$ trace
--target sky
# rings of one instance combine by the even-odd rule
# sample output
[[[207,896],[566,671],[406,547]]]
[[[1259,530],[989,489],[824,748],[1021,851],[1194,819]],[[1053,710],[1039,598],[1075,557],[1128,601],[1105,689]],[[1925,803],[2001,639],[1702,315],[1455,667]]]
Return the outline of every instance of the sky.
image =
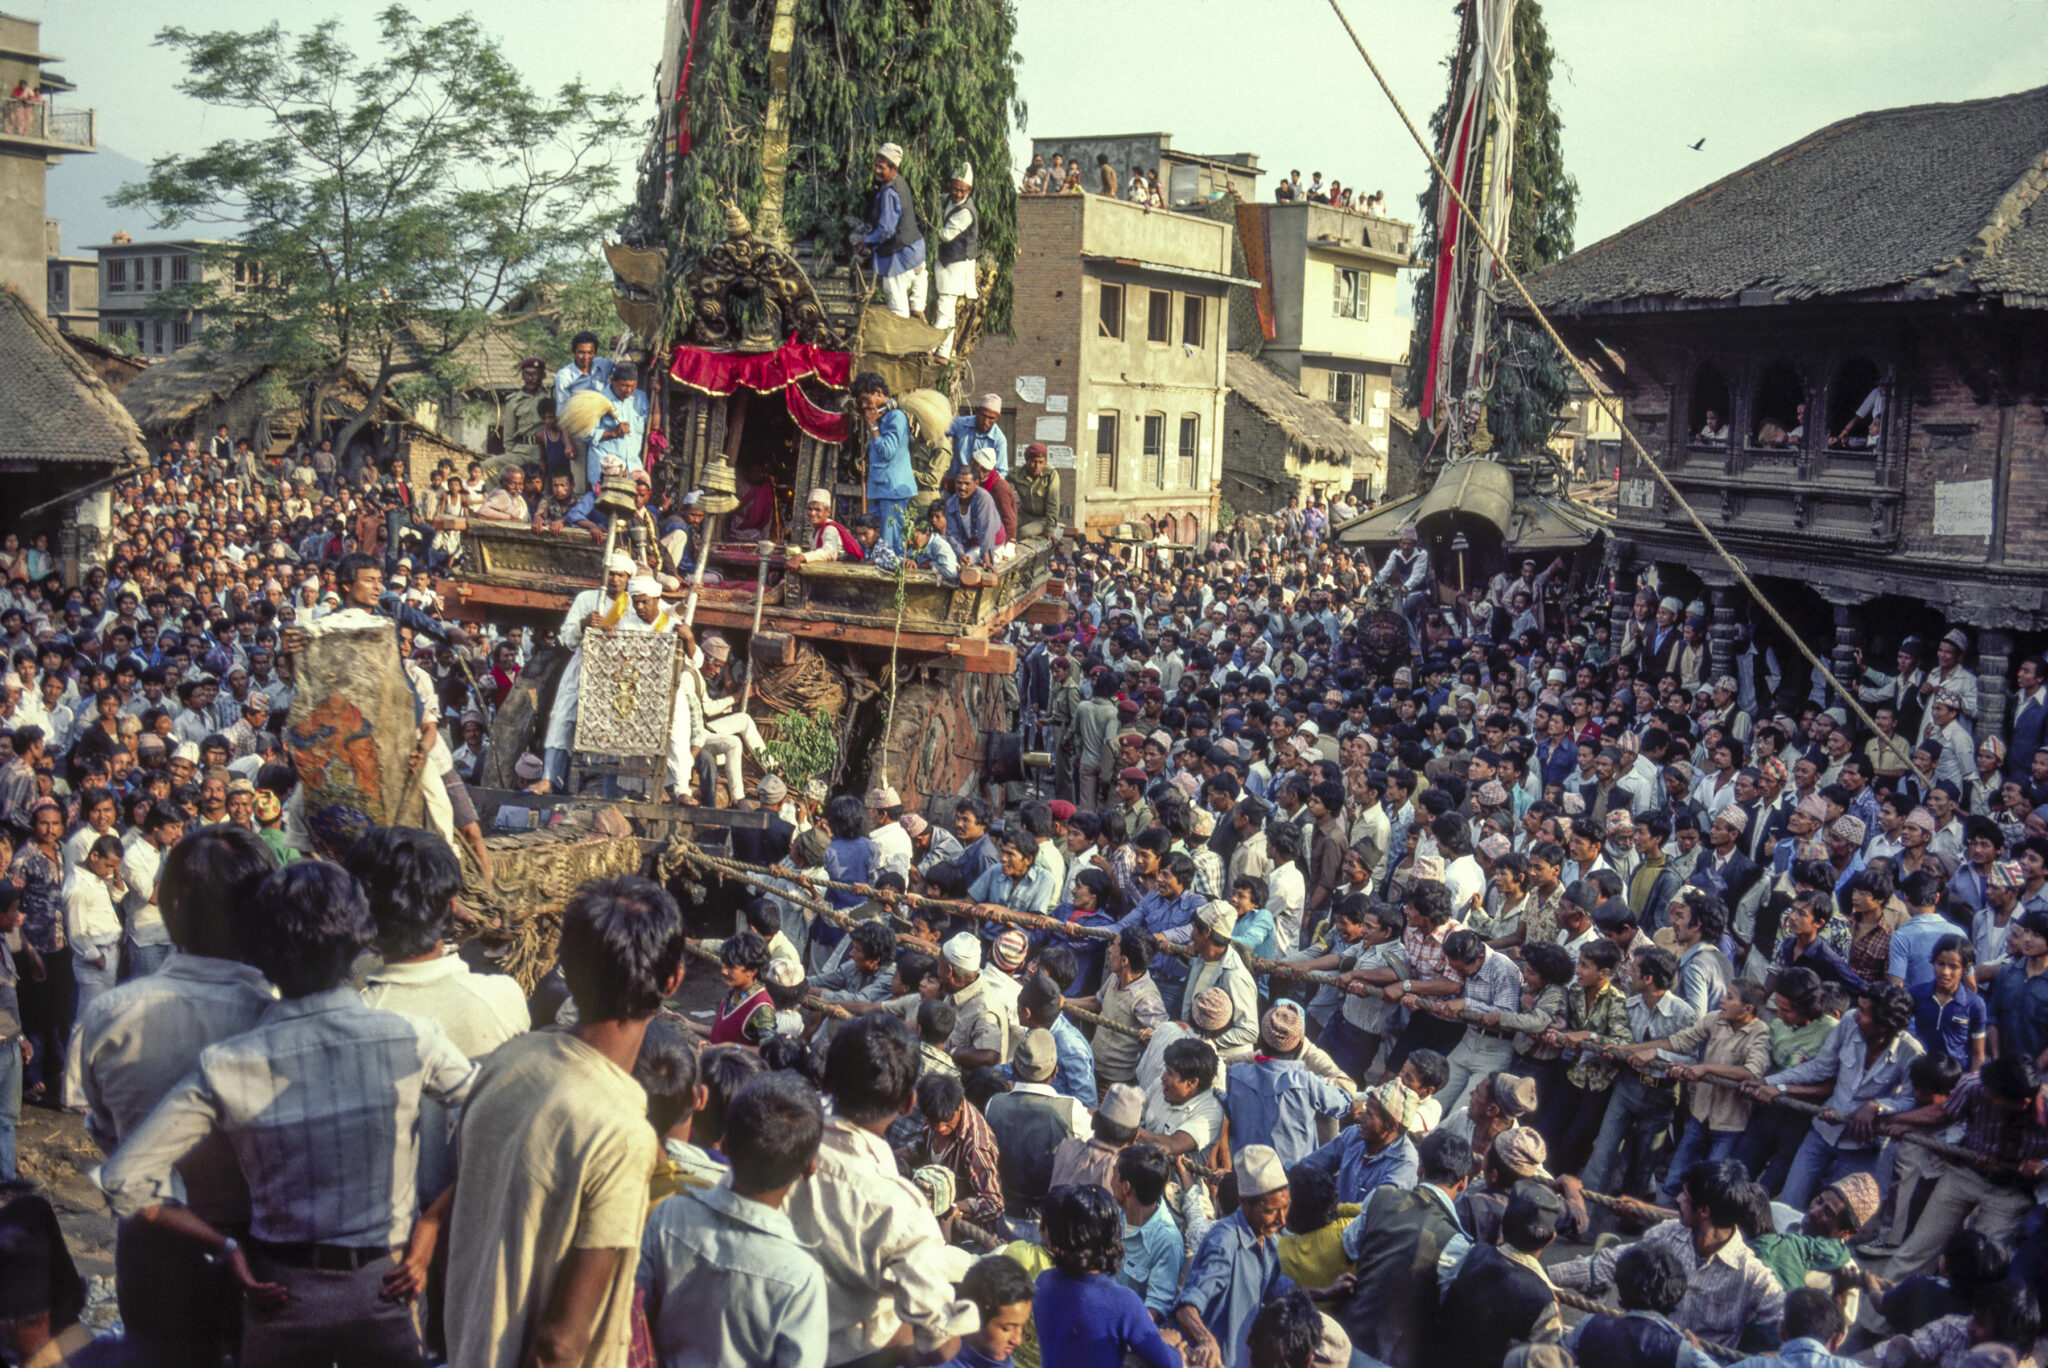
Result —
[[[1868,109],[2005,94],[2048,81],[2048,2],[2029,0],[1554,0],[1545,10],[1557,61],[1552,94],[1562,116],[1564,164],[1581,185],[1577,243],[1585,246],[1828,123]],[[1031,138],[1166,130],[1177,148],[1204,153],[1252,152],[1278,173],[1295,167],[1386,194],[1390,214],[1411,219],[1429,169],[1324,0],[1018,0],[1019,87],[1029,115],[1012,148],[1021,165]],[[283,10],[294,24],[333,13],[366,39],[383,0],[293,0],[0,0],[12,12],[44,19],[43,48],[68,58],[60,70],[81,89],[67,100],[98,107],[101,146],[139,163],[235,132],[224,116],[175,94],[176,56],[151,42],[168,20],[212,28],[255,28]],[[598,0],[603,22],[581,41],[563,41],[563,8],[550,0],[414,0],[414,11],[431,22],[469,9],[488,17],[510,56],[538,86],[553,87],[571,76],[649,96],[666,14],[665,0]],[[1450,0],[1342,0],[1347,13],[1419,129],[1441,99],[1456,21]],[[136,211],[106,212],[97,201],[140,166],[109,157],[72,159],[50,175],[52,205],[80,223],[64,240],[72,251],[123,225],[140,236],[151,228]]]

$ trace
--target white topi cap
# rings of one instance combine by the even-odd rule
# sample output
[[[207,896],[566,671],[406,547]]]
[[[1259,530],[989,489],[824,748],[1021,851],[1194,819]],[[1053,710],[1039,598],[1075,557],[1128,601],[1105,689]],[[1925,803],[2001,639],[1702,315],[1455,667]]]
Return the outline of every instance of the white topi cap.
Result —
[[[888,161],[893,165],[900,167],[904,156],[904,150],[900,145],[893,142],[884,142],[878,150],[878,155]]]

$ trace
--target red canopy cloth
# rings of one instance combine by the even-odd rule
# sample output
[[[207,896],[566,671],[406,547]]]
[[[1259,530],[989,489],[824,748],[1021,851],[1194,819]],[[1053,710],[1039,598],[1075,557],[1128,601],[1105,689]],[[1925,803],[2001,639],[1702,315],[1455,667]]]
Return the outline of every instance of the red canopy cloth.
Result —
[[[828,351],[792,338],[774,352],[745,354],[715,351],[679,344],[670,370],[674,380],[709,394],[725,396],[742,387],[763,393],[785,388],[794,381],[813,376],[834,389],[846,389],[852,374],[852,358],[849,353]]]
[[[773,352],[745,354],[715,351],[679,344],[671,366],[671,376],[676,381],[707,394],[724,397],[744,388],[763,393],[782,391],[788,411],[801,430],[822,441],[844,443],[851,433],[846,415],[820,408],[805,395],[797,381],[812,377],[834,389],[846,389],[851,377],[853,357],[848,353],[825,350],[793,338]]]

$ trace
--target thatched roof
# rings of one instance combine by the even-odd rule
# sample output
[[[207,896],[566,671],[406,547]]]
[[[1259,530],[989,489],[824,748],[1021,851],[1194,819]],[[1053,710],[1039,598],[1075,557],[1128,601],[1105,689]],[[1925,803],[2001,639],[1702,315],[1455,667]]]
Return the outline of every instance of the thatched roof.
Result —
[[[1561,316],[1839,298],[1876,301],[1986,296],[2016,307],[2048,308],[2048,86],[1998,98],[1872,111],[1831,124],[1532,276],[1528,284],[1539,307]]]
[[[0,460],[96,464],[117,467],[146,463],[148,455],[142,432],[114,394],[51,321],[13,285],[0,286],[0,367],[8,378],[0,388]]]
[[[87,362],[94,371],[117,394],[149,366],[146,359],[122,351],[93,336],[71,331],[62,331],[61,335],[64,341]]]
[[[1227,385],[1232,392],[1268,423],[1280,429],[1303,454],[1328,462],[1349,465],[1375,454],[1371,445],[1349,425],[1340,421],[1327,405],[1303,396],[1287,378],[1249,356],[1233,352],[1227,356]]]
[[[162,431],[188,422],[206,410],[225,402],[246,384],[262,375],[267,367],[250,353],[217,352],[198,341],[152,363],[121,391],[121,401],[145,431]]]

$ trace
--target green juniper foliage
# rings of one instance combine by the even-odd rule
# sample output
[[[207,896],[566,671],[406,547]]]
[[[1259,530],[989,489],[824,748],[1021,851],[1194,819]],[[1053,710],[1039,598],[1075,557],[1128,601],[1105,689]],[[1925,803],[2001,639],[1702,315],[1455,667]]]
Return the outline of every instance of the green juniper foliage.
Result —
[[[1013,121],[1021,128],[1026,109],[1017,96],[1014,6],[1007,0],[797,0],[789,95],[790,140],[784,195],[784,229],[792,245],[813,237],[822,249],[843,255],[848,218],[865,214],[876,148],[891,140],[906,149],[903,178],[928,233],[938,214],[945,179],[962,160],[973,165],[983,255],[997,266],[989,326],[1006,329],[1016,240],[1016,189],[1007,145]],[[702,247],[726,235],[720,199],[730,199],[752,221],[762,197],[761,145],[769,96],[769,36],[775,0],[706,0],[687,99],[692,151],[678,158],[673,89],[662,91],[663,111],[642,166],[638,198],[621,231],[628,240],[668,248],[671,290]]]

